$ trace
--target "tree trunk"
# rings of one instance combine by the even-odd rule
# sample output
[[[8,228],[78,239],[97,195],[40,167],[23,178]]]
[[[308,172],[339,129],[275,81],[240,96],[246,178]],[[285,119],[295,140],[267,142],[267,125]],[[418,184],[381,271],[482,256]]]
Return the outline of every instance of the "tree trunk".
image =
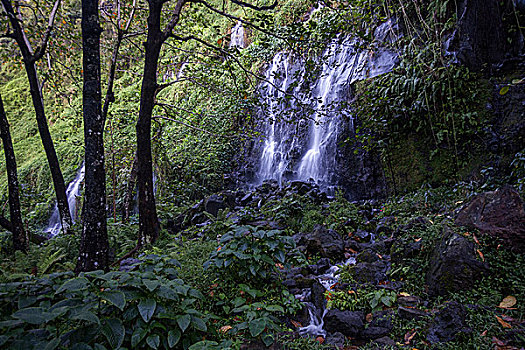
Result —
[[[122,214],[124,222],[128,222],[130,214],[133,209],[133,192],[135,188],[137,180],[137,158],[135,154],[133,161],[131,171],[129,176],[128,181],[126,192],[123,205],[123,214]]]
[[[26,252],[29,246],[29,238],[24,228],[21,214],[19,194],[19,188],[15,155],[10,133],[8,120],[6,115],[1,96],[0,97],[0,137],[2,141],[5,155],[8,180],[9,204],[10,210],[10,222],[9,222],[11,229],[14,249]]]
[[[15,12],[10,0],[1,0],[3,6],[9,18],[13,31],[14,37],[20,49],[23,59],[24,64],[30,87],[30,91],[34,108],[39,131],[50,169],[57,199],[57,203],[61,219],[62,227],[65,232],[69,231],[72,223],[66,192],[66,188],[58,159],[49,130],[45,114],[44,103],[35,63],[36,60],[30,43]]]
[[[103,133],[105,121],[102,115],[101,100],[100,38],[101,30],[98,14],[98,0],[82,0],[82,7],[83,70],[84,74],[83,91],[83,107],[85,150],[85,199],[83,209],[83,225],[79,256],[76,268],[76,272],[102,269],[106,270],[109,266],[108,255],[109,247],[107,233],[106,208],[106,200]]]
[[[163,41],[163,34],[160,27],[161,17],[162,1],[150,0],[149,5],[148,28],[147,40],[145,44],[145,61],[141,93],[139,116],[136,126],[137,140],[137,158],[138,170],[137,174],[139,209],[139,231],[138,246],[142,247],[147,244],[154,242],[158,236],[160,227],[157,215],[153,190],[153,178],[151,144],[151,122],[152,114],[155,103],[155,95],[158,87],[157,82],[157,76],[158,60]]]

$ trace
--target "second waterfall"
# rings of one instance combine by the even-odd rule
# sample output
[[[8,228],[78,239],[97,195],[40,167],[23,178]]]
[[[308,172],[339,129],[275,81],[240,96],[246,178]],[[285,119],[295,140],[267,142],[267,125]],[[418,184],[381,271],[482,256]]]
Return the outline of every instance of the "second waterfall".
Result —
[[[397,60],[395,53],[378,45],[369,45],[365,50],[361,41],[350,36],[340,36],[330,41],[316,65],[317,71],[309,70],[303,59],[287,52],[279,52],[268,66],[265,76],[266,80],[262,83],[259,90],[261,105],[257,113],[259,137],[251,149],[251,159],[253,171],[251,183],[258,184],[271,179],[276,180],[280,183],[285,180],[312,180],[319,184],[323,190],[329,190],[338,185],[342,176],[339,163],[343,161],[338,155],[339,144],[353,133],[353,119],[351,113],[352,83],[388,72],[393,68]],[[391,22],[386,22],[375,31],[376,42],[391,41],[393,31]]]

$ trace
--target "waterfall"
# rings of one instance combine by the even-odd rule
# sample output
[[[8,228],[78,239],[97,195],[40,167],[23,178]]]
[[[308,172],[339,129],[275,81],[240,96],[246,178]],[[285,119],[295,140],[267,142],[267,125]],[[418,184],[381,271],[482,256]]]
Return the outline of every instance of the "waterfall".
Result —
[[[251,182],[257,184],[270,179],[276,180],[280,183],[284,180],[316,181],[324,191],[336,185],[339,178],[345,175],[337,173],[339,159],[337,155],[339,142],[353,133],[353,122],[349,105],[351,98],[351,83],[389,72],[397,62],[397,55],[390,50],[375,44],[370,44],[365,49],[362,40],[350,36],[346,37],[338,36],[329,43],[318,61],[319,73],[306,71],[304,61],[285,51],[277,53],[267,68],[264,81],[259,88],[261,107],[257,113],[258,129],[261,137],[253,148],[251,156],[254,163],[254,175]],[[374,34],[377,42],[383,43],[395,41],[394,24],[390,20],[377,28]]]
[[[85,165],[83,162],[81,167],[78,171],[74,180],[70,182],[66,190],[66,193],[70,212],[73,223],[75,223],[77,216],[77,197],[80,196],[81,185],[84,179],[85,171]],[[62,228],[58,206],[56,204],[55,207],[50,218],[49,222],[47,226],[43,231],[43,232],[48,234],[48,237],[52,238],[58,234]]]
[[[231,31],[231,39],[229,47],[232,48],[236,47],[241,48],[241,49],[246,47],[245,41],[244,38],[244,28],[242,24],[242,22],[238,21]]]

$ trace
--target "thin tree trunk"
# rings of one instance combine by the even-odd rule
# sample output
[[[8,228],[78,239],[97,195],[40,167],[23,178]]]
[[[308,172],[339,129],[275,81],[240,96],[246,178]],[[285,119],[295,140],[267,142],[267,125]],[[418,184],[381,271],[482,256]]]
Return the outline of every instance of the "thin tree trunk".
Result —
[[[35,54],[16,14],[10,0],[1,0],[3,7],[6,12],[13,30],[13,35],[18,45],[22,55],[24,64],[30,87],[30,91],[35,112],[39,132],[46,155],[50,169],[57,199],[57,203],[61,219],[62,228],[66,233],[71,228],[72,221],[66,194],[66,188],[58,159],[49,130],[47,120],[45,113],[44,103],[35,63],[42,56],[47,44],[46,40]],[[52,28],[52,24],[59,2],[57,2],[50,17],[50,21],[49,28]]]
[[[153,190],[153,177],[151,143],[151,124],[152,114],[155,103],[155,97],[158,86],[157,81],[157,75],[158,61],[163,41],[163,34],[160,27],[161,17],[162,1],[150,0],[149,5],[148,28],[147,40],[145,44],[145,61],[141,93],[139,116],[136,126],[137,140],[137,156],[138,170],[137,174],[139,209],[139,231],[138,246],[142,247],[147,244],[154,242],[158,236],[160,227],[156,210],[155,201]]]
[[[10,212],[10,230],[12,233],[13,245],[14,249],[26,252],[29,246],[29,238],[24,228],[21,213],[19,194],[19,186],[18,181],[16,159],[10,133],[8,120],[6,115],[1,96],[0,97],[0,137],[2,140],[5,156],[8,181],[9,202]]]
[[[130,172],[125,196],[123,206],[123,221],[128,222],[130,214],[133,208],[134,203],[133,202],[133,192],[136,186],[137,180],[137,156],[135,155],[132,165],[131,172]]]
[[[106,270],[109,266],[108,255],[109,247],[107,233],[106,208],[106,191],[103,134],[105,121],[102,115],[101,98],[100,40],[101,30],[98,14],[98,0],[82,0],[82,7],[83,70],[84,74],[83,91],[83,105],[85,152],[85,199],[83,209],[83,225],[79,256],[76,268],[76,272],[102,269]]]

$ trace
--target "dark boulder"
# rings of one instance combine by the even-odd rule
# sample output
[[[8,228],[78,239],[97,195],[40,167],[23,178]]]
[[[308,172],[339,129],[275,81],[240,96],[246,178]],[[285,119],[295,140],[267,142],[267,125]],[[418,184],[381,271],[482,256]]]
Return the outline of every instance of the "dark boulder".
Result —
[[[390,255],[392,262],[400,262],[406,259],[410,259],[415,257],[421,252],[422,248],[422,240],[415,241],[411,240],[400,239],[392,244]]]
[[[204,210],[216,217],[219,211],[220,210],[225,209],[228,207],[221,197],[217,195],[212,195],[206,199],[204,205]]]
[[[326,290],[322,284],[316,280],[315,281],[312,285],[311,290],[312,290],[311,294],[311,298],[312,302],[317,309],[320,310],[324,310],[326,306],[327,301],[324,294]]]
[[[389,263],[383,260],[379,260],[372,263],[365,262],[356,264],[355,266],[350,266],[350,271],[353,277],[357,282],[364,283],[369,283],[376,284],[382,281],[388,280],[386,274],[389,268]]]
[[[428,313],[422,310],[410,307],[405,307],[401,306],[399,307],[398,308],[398,314],[400,318],[408,320],[417,320],[428,315]]]
[[[452,291],[457,291],[470,289],[474,281],[482,276],[488,269],[485,264],[477,260],[474,244],[464,237],[452,232],[449,228],[445,228],[441,242],[435,248],[429,263],[430,267],[426,277],[429,295],[433,296],[444,295]]]
[[[441,310],[437,312],[429,327],[427,335],[427,340],[431,343],[448,342],[454,340],[460,332],[468,333],[471,331],[466,327],[465,320],[467,314],[467,310],[463,305],[456,302],[450,302]]]
[[[379,260],[380,259],[376,252],[369,248],[367,248],[357,255],[356,260],[359,264],[364,262],[368,263],[372,263]]]
[[[477,229],[484,234],[488,234],[503,240],[510,249],[521,253],[525,252],[525,213],[524,204],[518,192],[509,185],[495,191],[487,192],[477,195],[465,206],[458,213],[455,221],[456,225]]]
[[[307,234],[298,234],[293,237],[298,246],[304,246],[309,254],[319,254],[323,257],[335,260],[342,260],[344,257],[344,242],[341,236],[336,231],[329,229],[322,225],[316,224],[312,232]]]
[[[387,335],[392,331],[393,327],[393,315],[392,311],[380,311],[373,314],[373,318],[366,329],[362,332],[361,337],[368,339],[376,339],[381,338]]]
[[[346,336],[351,337],[358,337],[364,329],[364,313],[360,311],[343,311],[335,309],[330,309],[324,317],[324,329],[331,333],[339,332]]]
[[[338,332],[334,332],[336,333],[331,333],[326,336],[324,344],[326,345],[330,345],[338,349],[343,349],[346,341],[346,338],[342,333]]]

